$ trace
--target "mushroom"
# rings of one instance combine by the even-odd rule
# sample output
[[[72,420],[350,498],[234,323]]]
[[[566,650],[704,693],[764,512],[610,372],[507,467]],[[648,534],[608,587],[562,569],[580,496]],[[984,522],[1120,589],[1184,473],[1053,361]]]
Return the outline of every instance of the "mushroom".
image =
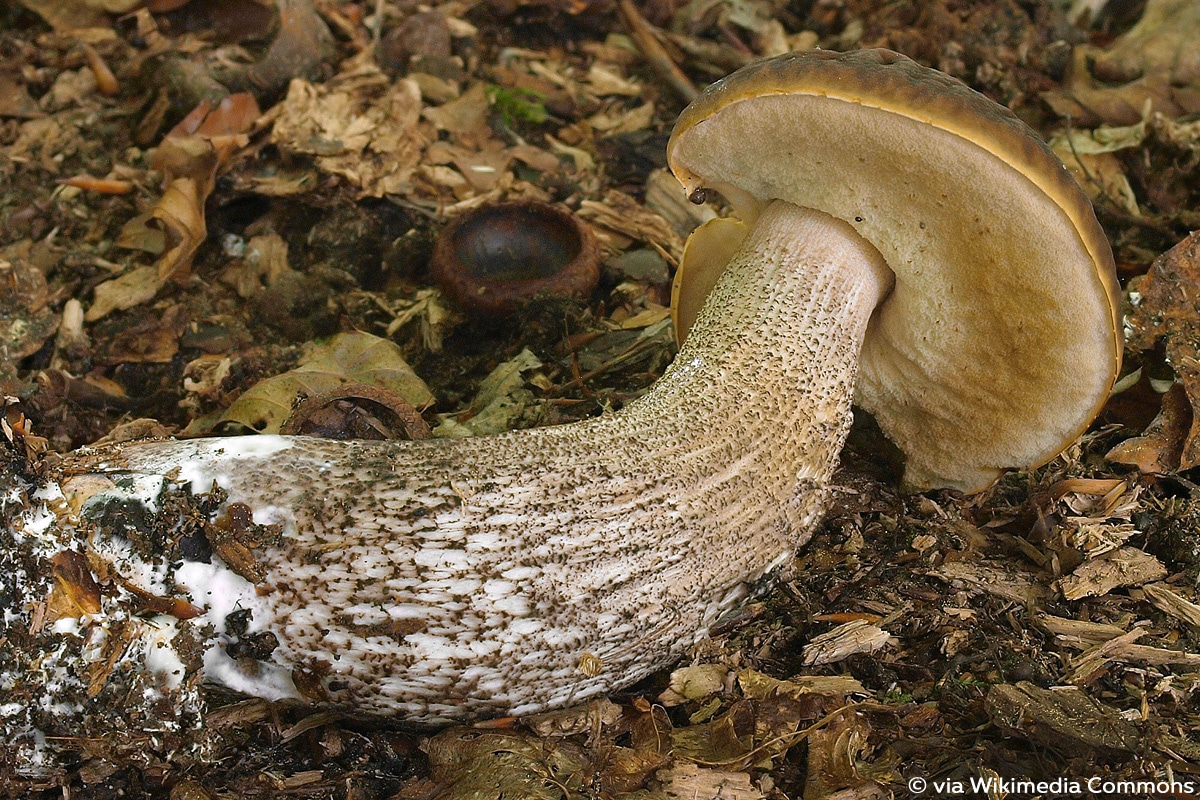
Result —
[[[715,219],[694,232],[687,245],[672,294],[677,336],[682,343],[715,283],[751,228],[772,240],[791,236],[785,228],[761,233],[763,209],[782,203],[820,211],[843,222],[828,229],[858,247],[866,240],[879,252],[896,278],[892,291],[876,308],[862,345],[854,403],[874,416],[884,433],[906,454],[904,484],[915,491],[943,486],[973,493],[991,485],[1005,468],[1032,468],[1049,461],[1079,436],[1102,407],[1119,372],[1122,347],[1117,284],[1111,250],[1089,202],[1052,151],[1012,113],[956,80],[885,49],[842,53],[818,50],[792,53],[746,67],[709,87],[678,119],[667,149],[670,166],[695,201],[712,189],[728,199],[739,219]],[[846,267],[835,261],[824,266],[831,277]]]

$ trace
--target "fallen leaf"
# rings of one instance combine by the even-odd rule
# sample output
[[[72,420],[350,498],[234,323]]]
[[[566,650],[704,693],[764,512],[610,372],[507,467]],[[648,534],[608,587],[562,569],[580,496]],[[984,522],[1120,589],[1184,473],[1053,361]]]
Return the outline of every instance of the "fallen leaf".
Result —
[[[432,737],[424,748],[428,754],[431,778],[441,786],[435,795],[441,800],[478,800],[482,798],[520,798],[524,800],[560,800],[566,795],[573,796],[581,790],[585,772],[591,777],[587,758],[579,746],[568,740],[543,740],[525,733],[475,730],[455,726]]]
[[[199,136],[211,139],[224,136],[234,136],[250,130],[261,115],[260,109],[254,96],[248,93],[237,93],[225,97],[214,107],[207,101],[201,103],[168,132],[167,138],[179,138],[189,136]]]
[[[97,321],[115,310],[124,310],[151,300],[157,293],[161,285],[156,267],[151,266],[143,266],[132,269],[118,277],[104,282],[95,287],[93,302],[85,315],[86,321]]]
[[[420,114],[432,122],[441,130],[459,134],[472,134],[480,132],[486,127],[487,116],[490,106],[484,83],[476,83],[459,97],[438,107],[425,108]]]
[[[151,213],[151,218],[165,232],[167,247],[156,263],[156,274],[160,286],[172,279],[183,279],[190,271],[191,263],[196,251],[207,235],[207,229],[204,216],[204,203],[211,185],[206,186],[192,178],[181,178],[171,182]]]
[[[668,707],[679,705],[690,700],[696,700],[724,691],[725,681],[729,671],[727,667],[717,664],[703,664],[676,669],[671,673],[669,687],[659,695],[659,702]]]
[[[147,315],[130,320],[131,325],[107,337],[103,346],[97,356],[97,362],[103,364],[136,363],[169,363],[179,351],[179,341],[187,326],[187,311],[181,304],[174,304],[160,314]]]
[[[386,194],[404,194],[409,190],[411,177],[431,136],[420,124],[421,102],[419,89],[414,81],[403,79],[392,82],[372,64],[355,64],[333,80],[320,86],[298,79],[292,80],[286,98],[282,101],[271,135],[272,142],[285,152],[313,156],[321,171],[342,176],[364,196],[380,197]]]
[[[1143,117],[1148,102],[1152,111],[1171,117],[1200,112],[1200,5],[1193,0],[1149,0],[1142,17],[1136,25],[1103,50],[1085,47],[1076,48],[1070,74],[1063,89],[1043,93],[1043,97],[1056,113],[1072,119],[1075,124],[1087,127],[1103,122],[1115,125],[1131,125]]]
[[[1164,341],[1167,359],[1174,370],[1191,406],[1191,421],[1180,455],[1178,469],[1188,469],[1200,464],[1200,400],[1200,297],[1194,289],[1200,285],[1200,230],[1191,234],[1154,261],[1147,273],[1130,291],[1132,310],[1126,320],[1129,333],[1126,346],[1129,351],[1137,353],[1154,347],[1160,339]]]
[[[273,232],[252,237],[247,243],[243,256],[224,270],[221,276],[222,281],[233,286],[241,298],[249,298],[255,295],[265,286],[272,286],[284,272],[290,271],[287,244],[279,234]]]
[[[46,340],[53,336],[59,325],[59,316],[48,307],[48,289],[45,277],[29,260],[30,242],[26,241],[0,250],[0,376],[15,366],[16,362],[40,350]]]
[[[852,711],[848,711],[833,718],[828,724],[809,734],[805,792],[805,798],[825,798],[848,789],[862,787],[868,792],[854,792],[851,797],[859,798],[886,797],[879,787],[861,773],[876,771],[861,760],[867,750],[871,727],[866,717]]]
[[[154,284],[149,283],[141,267],[95,288],[95,300],[87,315],[89,321],[98,320],[114,310],[130,308],[153,298],[168,281],[181,280],[189,274],[194,255],[208,234],[203,205],[213,188],[219,170],[235,152],[248,144],[249,138],[241,132],[250,128],[259,115],[256,101],[249,95],[241,94],[226,98],[215,109],[204,101],[169,133],[151,156],[150,163],[164,174],[164,192],[148,214],[138,215],[126,223],[116,241],[120,246],[144,250],[159,255],[153,270]]]
[[[676,729],[671,733],[676,757],[712,764],[735,764],[753,750],[755,726],[754,714],[750,702],[740,701],[719,717],[709,722]],[[714,795],[701,794],[706,797]]]
[[[511,155],[533,169],[543,172],[552,171],[558,168],[559,162],[557,156],[533,145],[523,144],[508,149]]]
[[[225,412],[212,422],[211,428],[238,428],[259,433],[276,433],[291,414],[296,401],[308,396],[326,393],[350,381],[382,387],[400,396],[418,410],[434,403],[434,398],[427,387],[402,358],[399,347],[391,341],[359,332],[339,334],[324,344],[317,346],[293,370],[261,381],[241,395]],[[201,433],[189,426],[188,435]]]
[[[1162,397],[1161,410],[1141,435],[1125,440],[1109,450],[1105,457],[1110,462],[1135,466],[1140,472],[1148,474],[1163,474],[1179,470],[1185,442],[1192,426],[1192,409],[1182,383],[1175,383]]]
[[[41,16],[56,31],[66,31],[82,28],[105,27],[110,26],[110,19],[101,8],[95,7],[84,0],[21,0],[21,4]]]
[[[489,137],[477,148],[468,148],[439,141],[430,145],[426,152],[426,162],[437,165],[452,163],[474,190],[481,192],[489,191],[497,185],[508,170],[512,155],[499,140]]]
[[[1073,153],[1055,149],[1057,153],[1077,182],[1084,190],[1093,202],[1104,200],[1134,216],[1140,216],[1140,210],[1136,196],[1126,174],[1123,163],[1115,156],[1109,152],[1095,154]]]
[[[614,746],[606,749],[602,763],[598,764],[600,787],[605,796],[625,797],[643,787],[652,774],[670,762],[670,757],[651,750]]]
[[[0,117],[11,117],[29,119],[45,116],[45,114],[31,98],[23,84],[19,83],[15,77],[8,75],[0,75]]]
[[[541,368],[543,363],[528,349],[523,349],[517,356],[497,366],[480,384],[465,421],[459,421],[456,417],[462,415],[447,415],[434,431],[435,438],[458,438],[499,433],[519,426],[519,421],[525,418],[532,408],[536,411],[537,401],[526,385],[525,373]]]

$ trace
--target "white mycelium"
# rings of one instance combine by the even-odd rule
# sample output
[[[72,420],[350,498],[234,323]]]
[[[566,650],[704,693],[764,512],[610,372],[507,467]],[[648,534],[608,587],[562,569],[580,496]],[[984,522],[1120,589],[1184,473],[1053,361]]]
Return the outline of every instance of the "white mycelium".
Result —
[[[178,625],[203,630],[205,677],[243,692],[274,698],[297,695],[291,675],[317,676],[329,703],[427,721],[528,713],[558,707],[625,686],[680,657],[715,620],[788,563],[797,546],[809,538],[825,506],[827,483],[848,428],[859,347],[875,306],[892,280],[878,253],[845,223],[779,201],[768,207],[713,293],[676,361],[650,392],[618,413],[585,422],[482,438],[412,442],[349,442],[279,437],[122,445],[77,462],[118,481],[130,473],[187,481],[199,492],[216,483],[256,512],[256,521],[282,523],[283,543],[254,552],[267,578],[254,586],[214,561],[125,568],[155,584],[144,588],[185,597],[210,613]],[[225,615],[239,608],[250,610],[249,633],[273,632],[279,642],[266,665],[228,657]],[[160,653],[150,668],[168,671],[175,663]],[[600,674],[580,666],[599,658]]]

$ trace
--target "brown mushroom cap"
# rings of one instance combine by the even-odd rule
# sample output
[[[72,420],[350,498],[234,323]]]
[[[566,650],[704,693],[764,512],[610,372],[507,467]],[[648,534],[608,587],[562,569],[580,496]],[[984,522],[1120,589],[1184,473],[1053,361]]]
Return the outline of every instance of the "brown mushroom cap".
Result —
[[[1117,283],[1110,247],[1088,200],[1047,146],[1009,111],[951,78],[888,50],[850,52],[800,51],[753,64],[712,85],[680,115],[668,146],[668,162],[689,193],[708,188],[724,194],[742,219],[751,223],[765,203],[776,198],[823,211],[848,222],[880,251],[896,275],[895,288],[876,311],[863,346],[855,399],[907,455],[905,482],[911,488],[951,487],[975,492],[993,483],[1003,469],[1032,467],[1050,460],[1081,434],[1103,405],[1119,371],[1122,346]],[[682,267],[681,303],[698,309],[730,244],[689,246]],[[750,227],[728,224],[699,235],[713,242]]]

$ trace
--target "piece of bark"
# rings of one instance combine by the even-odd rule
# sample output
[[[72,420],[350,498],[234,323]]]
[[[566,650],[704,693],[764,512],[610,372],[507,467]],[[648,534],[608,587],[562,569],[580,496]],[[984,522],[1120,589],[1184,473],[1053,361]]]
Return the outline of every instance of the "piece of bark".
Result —
[[[1070,619],[1039,613],[1033,619],[1035,625],[1044,631],[1053,635],[1057,643],[1077,649],[1086,649],[1111,640],[1126,633],[1125,629],[1115,625]]]
[[[1027,576],[1012,573],[1003,569],[965,562],[946,562],[930,574],[951,581],[959,581],[982,590],[995,596],[1031,607],[1038,606],[1048,593],[1045,587],[1036,583]]]
[[[1127,760],[1143,748],[1142,735],[1135,725],[1119,716],[1116,710],[1098,704],[1077,687],[1043,689],[1025,681],[1014,685],[1002,684],[991,687],[985,699],[985,709],[994,724],[1009,733],[1025,737],[1037,743],[1071,753],[1089,752],[1108,760]]]
[[[1200,630],[1200,605],[1190,601],[1175,592],[1164,583],[1156,583],[1142,587],[1147,597],[1154,606],[1167,615],[1179,620],[1191,627]]]
[[[1134,547],[1123,547],[1099,557],[1083,563],[1071,574],[1056,582],[1065,599],[1076,600],[1090,596],[1104,596],[1114,589],[1127,586],[1139,586],[1161,580],[1168,574],[1165,566],[1154,557]]]
[[[1166,355],[1186,393],[1191,409],[1189,429],[1183,442],[1178,468],[1184,470],[1200,465],[1200,382],[1200,295],[1194,289],[1200,285],[1200,231],[1195,231],[1154,261],[1146,275],[1136,286],[1137,300],[1127,318],[1127,325],[1130,332],[1126,345],[1129,351],[1135,353],[1153,348],[1160,339],[1164,340]]]
[[[836,663],[852,655],[873,653],[895,640],[887,631],[863,620],[856,620],[835,628],[811,640],[803,649],[803,664],[810,665]]]
[[[686,762],[679,762],[672,769],[660,771],[657,778],[665,783],[664,790],[667,797],[680,800],[692,800],[692,798],[727,798],[731,800],[764,800],[764,795],[751,783],[749,775],[743,772],[729,772],[705,768]]]

